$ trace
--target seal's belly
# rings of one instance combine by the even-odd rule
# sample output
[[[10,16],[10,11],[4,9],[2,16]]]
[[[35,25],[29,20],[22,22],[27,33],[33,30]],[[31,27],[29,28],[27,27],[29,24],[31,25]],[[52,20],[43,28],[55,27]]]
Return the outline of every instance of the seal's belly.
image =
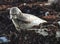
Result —
[[[30,23],[26,23],[21,21],[15,20],[13,20],[13,22],[15,26],[16,27],[22,29],[28,29],[32,27],[33,25]]]

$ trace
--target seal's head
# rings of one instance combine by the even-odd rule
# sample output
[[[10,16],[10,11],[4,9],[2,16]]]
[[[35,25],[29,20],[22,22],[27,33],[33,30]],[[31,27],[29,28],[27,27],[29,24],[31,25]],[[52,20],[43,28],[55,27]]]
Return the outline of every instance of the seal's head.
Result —
[[[18,14],[19,16],[21,12],[22,13],[20,9],[17,7],[14,7],[10,8],[10,19],[14,18],[15,19],[16,19]]]

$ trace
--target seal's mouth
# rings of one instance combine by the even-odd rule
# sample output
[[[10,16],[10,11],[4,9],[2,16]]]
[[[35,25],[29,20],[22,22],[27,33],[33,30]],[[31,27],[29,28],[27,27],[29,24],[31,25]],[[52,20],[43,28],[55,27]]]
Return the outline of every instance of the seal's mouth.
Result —
[[[16,14],[15,16],[13,16],[14,19],[18,19],[17,18]]]
[[[17,16],[15,15],[10,15],[10,19],[17,19]]]

